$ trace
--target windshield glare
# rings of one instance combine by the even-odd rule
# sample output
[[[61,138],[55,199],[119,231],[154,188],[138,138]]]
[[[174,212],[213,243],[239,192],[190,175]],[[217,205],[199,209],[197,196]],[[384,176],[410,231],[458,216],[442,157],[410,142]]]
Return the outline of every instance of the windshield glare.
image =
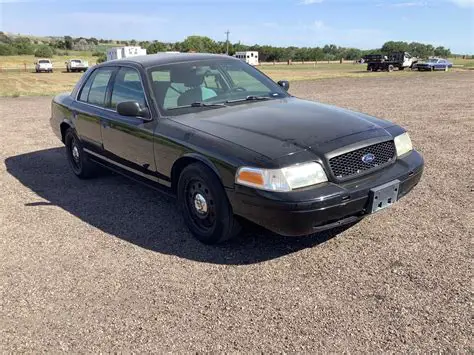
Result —
[[[155,96],[160,108],[167,115],[177,115],[220,106],[202,106],[188,107],[194,103],[199,102],[207,104],[225,103],[229,105],[238,104],[242,102],[254,102],[258,100],[245,101],[247,97],[264,97],[269,99],[287,97],[288,95],[285,90],[251,66],[239,60],[231,60],[222,59],[218,60],[207,60],[160,65],[149,70]]]

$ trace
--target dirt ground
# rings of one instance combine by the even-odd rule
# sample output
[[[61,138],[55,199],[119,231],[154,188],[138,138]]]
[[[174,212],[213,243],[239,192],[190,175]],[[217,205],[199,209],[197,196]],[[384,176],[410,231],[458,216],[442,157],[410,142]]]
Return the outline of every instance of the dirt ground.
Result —
[[[123,178],[109,174],[94,180],[80,181],[69,171],[62,148],[49,127],[50,99],[46,97],[2,98],[0,104],[0,352],[116,352],[194,352],[198,351],[231,352],[430,352],[445,351],[467,353],[473,351],[472,312],[472,233],[474,225],[473,200],[474,72],[457,72],[444,75],[394,76],[360,79],[340,79],[300,82],[292,84],[291,92],[295,95],[339,105],[389,119],[408,128],[415,146],[425,156],[426,164],[423,180],[411,193],[392,207],[365,219],[351,228],[304,238],[285,238],[254,230],[233,242],[217,247],[204,246],[191,238],[172,200]]]

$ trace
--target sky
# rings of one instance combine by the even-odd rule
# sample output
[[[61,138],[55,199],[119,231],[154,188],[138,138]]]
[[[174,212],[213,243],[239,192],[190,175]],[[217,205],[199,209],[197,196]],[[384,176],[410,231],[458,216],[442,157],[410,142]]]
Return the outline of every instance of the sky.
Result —
[[[226,30],[230,31],[229,38],[232,43],[239,42],[246,44],[266,44],[278,46],[321,46],[328,44],[365,49],[379,48],[387,40],[415,41],[448,47],[455,53],[474,53],[474,0],[265,0],[68,0],[0,0],[0,31],[34,35],[43,35],[61,36],[65,35],[128,40],[157,40],[165,42],[181,41],[189,35],[204,35],[219,41],[226,41]]]

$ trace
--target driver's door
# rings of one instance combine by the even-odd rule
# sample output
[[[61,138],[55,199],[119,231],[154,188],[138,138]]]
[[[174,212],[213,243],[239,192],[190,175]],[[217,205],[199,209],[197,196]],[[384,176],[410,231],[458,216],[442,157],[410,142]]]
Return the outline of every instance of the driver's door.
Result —
[[[111,86],[107,114],[103,116],[101,124],[103,147],[107,158],[111,159],[117,165],[132,172],[142,174],[153,174],[156,170],[153,148],[154,136],[154,131],[156,124],[156,119],[135,117],[126,117],[117,113],[116,108],[118,103],[125,101],[138,101],[142,107],[147,107],[147,102],[140,74],[135,68],[122,66],[117,72]]]

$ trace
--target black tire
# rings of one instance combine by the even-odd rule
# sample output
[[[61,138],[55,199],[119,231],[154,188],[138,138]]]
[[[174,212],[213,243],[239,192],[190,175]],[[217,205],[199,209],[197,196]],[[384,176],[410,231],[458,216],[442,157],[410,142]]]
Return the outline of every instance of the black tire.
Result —
[[[184,168],[179,178],[177,189],[178,201],[185,223],[195,238],[205,244],[216,244],[230,239],[236,236],[240,232],[241,228],[234,216],[225,191],[220,180],[213,171],[202,163],[193,163]]]
[[[65,134],[65,139],[66,151],[67,159],[72,170],[76,176],[82,179],[87,179],[96,176],[97,170],[97,166],[92,162],[88,158],[87,154],[84,152],[83,147],[79,139],[75,133],[73,129],[68,129]]]
[[[436,68],[432,67],[431,66],[430,71],[435,71],[435,69]]]
[[[68,66],[67,69],[66,69],[69,74],[70,70]]]

